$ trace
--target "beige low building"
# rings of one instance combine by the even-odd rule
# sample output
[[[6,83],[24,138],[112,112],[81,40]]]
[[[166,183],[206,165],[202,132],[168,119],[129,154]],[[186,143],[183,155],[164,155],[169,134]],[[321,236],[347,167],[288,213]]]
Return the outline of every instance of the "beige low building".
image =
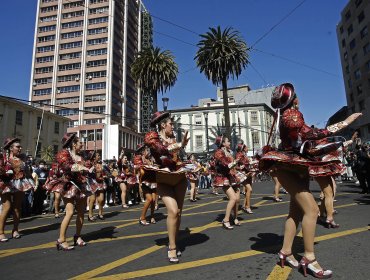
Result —
[[[37,152],[37,159],[41,156],[40,151],[45,147],[51,146],[55,152],[61,149],[61,139],[66,132],[69,119],[58,115],[15,100],[11,98],[0,96],[0,145],[4,144],[4,139],[11,137],[16,137],[20,138],[24,153],[35,156],[36,147],[38,147]]]

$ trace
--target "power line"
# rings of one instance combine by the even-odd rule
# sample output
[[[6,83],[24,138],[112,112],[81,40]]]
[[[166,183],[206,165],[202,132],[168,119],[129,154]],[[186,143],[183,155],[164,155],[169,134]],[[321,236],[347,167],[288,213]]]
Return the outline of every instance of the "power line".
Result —
[[[266,32],[258,39],[257,40],[254,44],[252,44],[251,48],[252,48],[265,38],[270,33],[279,25],[284,21],[297,10],[300,6],[304,4],[307,0],[304,0],[301,2],[286,15],[281,19]]]
[[[271,53],[257,49],[254,48],[253,50],[254,50],[261,53],[287,61],[293,63],[310,69],[313,70],[333,76],[338,78],[342,78],[336,74],[331,73],[325,70],[323,70],[319,68],[312,66],[287,58],[286,58],[282,56]]]

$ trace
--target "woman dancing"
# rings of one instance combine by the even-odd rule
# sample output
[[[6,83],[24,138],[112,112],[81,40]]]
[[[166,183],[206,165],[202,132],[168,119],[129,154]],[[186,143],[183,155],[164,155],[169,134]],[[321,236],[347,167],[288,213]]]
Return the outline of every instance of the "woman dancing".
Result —
[[[0,215],[0,242],[7,242],[8,238],[4,234],[5,223],[10,210],[13,209],[13,222],[12,239],[19,239],[21,236],[19,232],[19,224],[23,197],[25,192],[35,187],[34,181],[32,179],[32,171],[29,166],[25,164],[24,158],[21,158],[22,147],[19,138],[7,138],[4,142],[3,148],[4,150],[4,154],[0,154],[0,192],[2,204],[3,206]]]
[[[62,142],[63,149],[57,153],[56,160],[61,176],[57,178],[53,185],[52,191],[60,193],[64,202],[66,213],[61,224],[59,238],[57,239],[56,246],[57,250],[68,251],[74,249],[75,246],[85,246],[88,244],[81,239],[81,232],[84,220],[84,214],[87,202],[87,198],[90,194],[88,183],[86,174],[90,171],[85,165],[83,158],[78,154],[81,152],[82,144],[76,134],[73,133],[64,135]],[[74,212],[74,207],[76,207],[77,216],[76,219],[76,232],[74,236],[74,245],[70,246],[66,240],[66,233]]]
[[[241,226],[237,216],[240,199],[240,191],[237,180],[236,175],[236,171],[235,167],[237,163],[234,159],[232,153],[230,149],[230,142],[227,136],[221,135],[216,138],[216,143],[215,143],[218,148],[214,153],[215,165],[215,174],[214,178],[213,183],[216,187],[222,187],[223,190],[228,197],[228,203],[226,209],[225,216],[222,222],[223,228],[229,230],[233,229],[233,227],[230,223],[230,219],[231,211],[234,211],[234,226]]]
[[[144,165],[151,166],[154,164],[150,156],[149,148],[143,144],[139,144],[135,153],[134,162],[134,166],[135,170],[138,175],[140,188],[142,189],[145,200],[143,208],[139,220],[139,224],[143,226],[147,226],[151,224],[155,224],[156,222],[154,215],[156,203],[156,187],[157,187],[156,183],[150,182],[146,176],[145,172],[143,168]],[[151,208],[150,224],[146,219],[146,214],[149,207]]]
[[[299,110],[299,103],[292,84],[286,83],[275,88],[273,92],[271,102],[272,106],[280,111],[277,115],[277,120],[280,125],[276,125],[280,132],[281,144],[277,150],[268,151],[268,146],[263,150],[267,153],[260,159],[260,168],[263,170],[274,170],[278,179],[284,186],[291,197],[289,214],[285,224],[284,242],[281,250],[278,255],[282,266],[286,263],[295,268],[302,266],[305,277],[309,271],[315,278],[330,278],[332,275],[332,271],[323,269],[316,260],[314,252],[314,240],[317,218],[319,210],[313,196],[309,190],[309,180],[310,176],[316,177],[325,176],[329,176],[342,168],[340,159],[330,154],[338,149],[340,145],[337,143],[332,143],[319,150],[312,149],[311,141],[315,141],[326,137],[337,131],[346,127],[362,114],[353,114],[344,121],[324,129],[320,129],[312,128],[306,125],[302,114]],[[298,225],[302,220],[302,226],[304,246],[304,255],[299,263],[292,254],[292,246]]]
[[[156,178],[153,182],[157,181],[157,191],[165,205],[167,209],[167,227],[169,240],[168,253],[168,259],[170,263],[179,263],[178,255],[181,253],[176,250],[176,241],[181,221],[181,215],[187,184],[185,172],[179,172],[183,164],[179,156],[179,151],[186,146],[189,140],[186,132],[181,143],[177,143],[173,133],[173,122],[168,112],[157,112],[153,114],[151,121],[151,126],[158,129],[148,132],[145,136],[144,140],[146,145],[150,148],[150,152],[154,159],[155,163],[158,167],[144,165],[144,171],[148,173],[148,177]]]
[[[238,144],[237,147],[237,152],[235,157],[238,164],[237,166],[238,170],[246,174],[246,179],[242,184],[245,188],[245,196],[244,205],[242,208],[243,211],[248,214],[253,214],[252,210],[251,209],[251,203],[250,203],[252,191],[252,184],[253,180],[254,172],[252,172],[250,166],[250,162],[247,155],[248,149],[248,147],[244,144]]]
[[[105,191],[107,187],[105,182],[106,174],[101,161],[100,154],[95,151],[91,151],[89,155],[89,164],[87,167],[91,168],[92,173],[88,173],[88,182],[90,186],[92,194],[89,197],[89,208],[88,221],[93,222],[97,220],[93,213],[94,206],[97,199],[99,209],[98,210],[98,214],[97,218],[101,220],[105,219],[103,215],[104,197]]]

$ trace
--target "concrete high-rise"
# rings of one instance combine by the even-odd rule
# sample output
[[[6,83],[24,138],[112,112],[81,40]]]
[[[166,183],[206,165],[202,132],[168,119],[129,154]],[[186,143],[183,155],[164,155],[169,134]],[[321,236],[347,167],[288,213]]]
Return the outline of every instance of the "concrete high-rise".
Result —
[[[51,111],[69,118],[68,132],[77,132],[85,142],[86,149],[93,150],[101,150],[104,159],[117,156],[121,146],[132,151],[142,140],[142,135],[138,133],[139,123],[140,102],[139,93],[130,72],[130,66],[134,60],[134,56],[140,49],[140,37],[142,33],[140,21],[143,4],[140,0],[38,0],[30,91],[30,100],[39,102]]]
[[[364,141],[370,139],[370,111],[365,109],[370,107],[370,36],[369,32],[370,26],[370,1],[366,0],[351,0],[342,11],[341,16],[341,20],[337,26],[337,34],[346,93],[347,103],[349,113],[358,112],[362,112],[363,116],[355,123],[353,128],[359,128]]]

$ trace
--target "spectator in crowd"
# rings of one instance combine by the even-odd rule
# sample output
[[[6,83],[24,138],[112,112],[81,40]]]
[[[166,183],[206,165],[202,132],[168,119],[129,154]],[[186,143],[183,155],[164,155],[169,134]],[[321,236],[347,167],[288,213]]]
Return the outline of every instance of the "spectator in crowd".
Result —
[[[34,169],[34,174],[36,174],[36,178],[37,178],[35,182],[36,184],[36,191],[34,192],[33,211],[34,214],[38,215],[43,213],[43,207],[44,201],[46,197],[46,190],[44,189],[44,185],[48,177],[49,171],[47,168],[46,163],[44,160],[40,160],[38,166],[35,171]]]

